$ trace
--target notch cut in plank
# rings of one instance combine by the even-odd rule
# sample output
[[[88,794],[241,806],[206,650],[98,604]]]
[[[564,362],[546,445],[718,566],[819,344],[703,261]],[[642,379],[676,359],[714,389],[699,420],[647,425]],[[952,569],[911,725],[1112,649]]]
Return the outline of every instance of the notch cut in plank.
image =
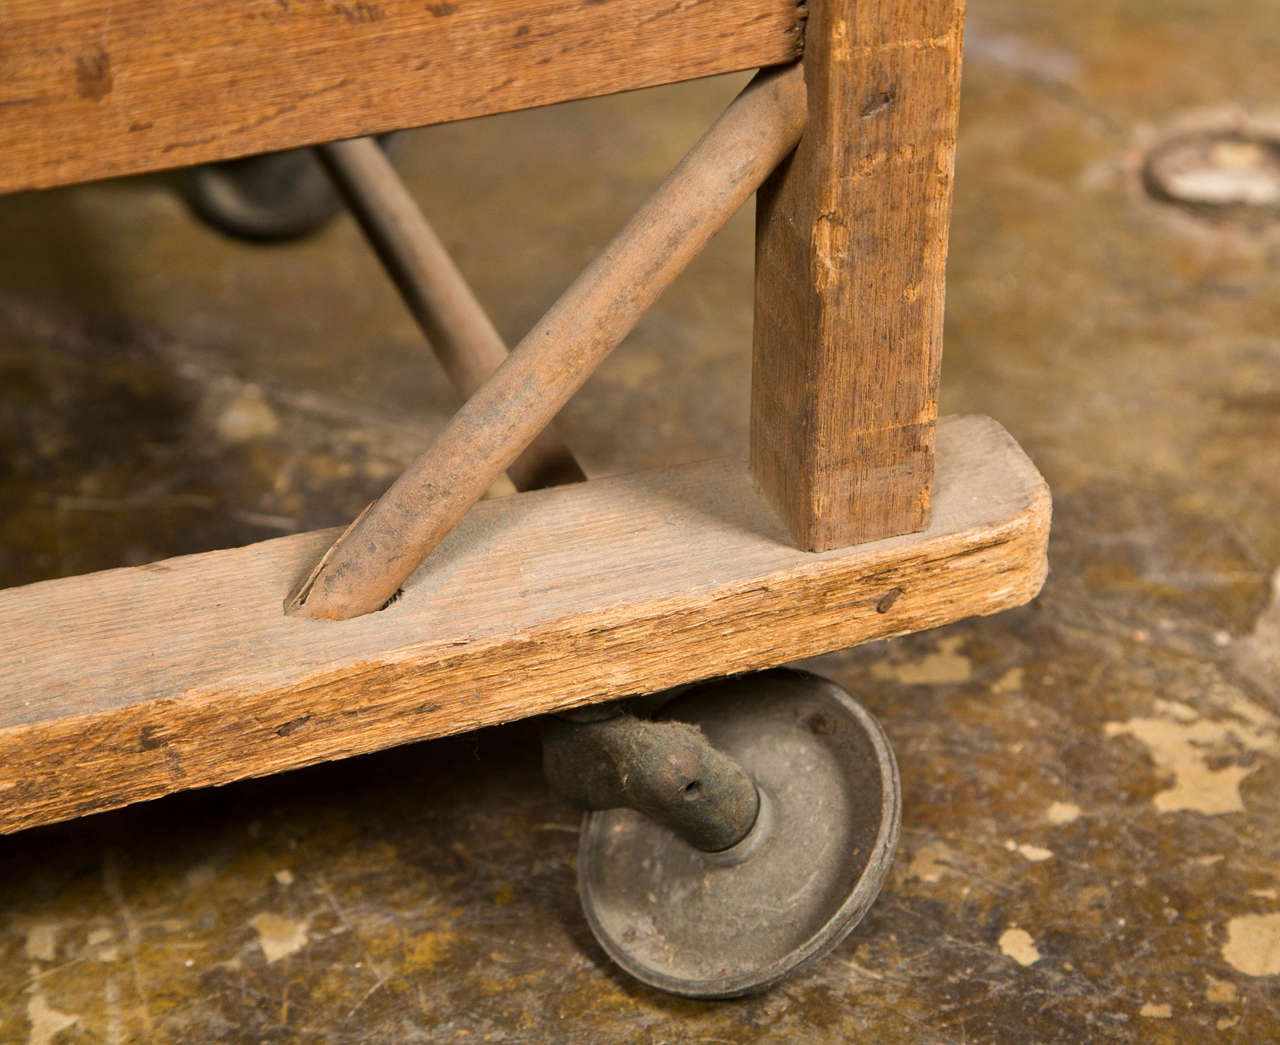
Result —
[[[649,0],[460,0],[425,3],[408,0],[332,3],[327,0],[188,0],[160,5],[150,0],[7,0],[0,16],[0,193],[200,163],[565,101],[791,61],[801,53],[804,10],[792,0],[728,0],[655,4]]]
[[[752,670],[1020,605],[1034,596],[1043,582],[1050,506],[1045,482],[1007,433],[989,418],[950,418],[939,429],[935,512],[927,531],[823,554],[797,551],[740,462],[709,462],[521,494],[478,504],[386,610],[342,623],[285,617],[280,600],[336,534],[327,531],[0,591],[0,831],[10,831],[120,806],[184,789],[223,783],[733,672]]]

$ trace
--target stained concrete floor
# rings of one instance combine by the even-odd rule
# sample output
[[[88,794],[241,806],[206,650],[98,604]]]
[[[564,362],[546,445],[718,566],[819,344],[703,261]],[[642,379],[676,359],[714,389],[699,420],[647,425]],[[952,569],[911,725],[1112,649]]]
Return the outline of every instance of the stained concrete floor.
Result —
[[[887,1042],[1266,1041],[1280,1036],[1280,228],[1265,207],[1220,218],[1149,200],[1136,176],[1143,149],[1188,123],[1275,117],[1280,3],[971,0],[951,257],[943,409],[997,416],[1039,464],[1056,494],[1051,577],[1032,607],[815,661],[864,700],[888,729],[903,771],[904,831],[895,869],[868,919],[828,960],[766,996],[730,1003],[677,1001],[636,985],[611,967],[586,930],[574,894],[575,815],[544,789],[530,722],[164,801],[0,839],[0,1041],[50,1045],[90,1042]],[[0,583],[11,585],[345,522],[441,426],[456,401],[348,220],[305,243],[272,249],[231,243],[192,221],[166,175],[0,199]],[[400,167],[509,339],[527,328],[737,89],[734,78],[412,133]],[[750,216],[724,232],[565,411],[564,430],[595,475],[738,451],[745,441],[750,329]]]

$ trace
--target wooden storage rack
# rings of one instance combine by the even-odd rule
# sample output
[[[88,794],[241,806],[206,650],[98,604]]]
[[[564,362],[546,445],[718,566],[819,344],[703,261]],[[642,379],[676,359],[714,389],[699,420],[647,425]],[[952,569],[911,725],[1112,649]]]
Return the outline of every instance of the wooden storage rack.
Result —
[[[336,536],[329,531],[0,591],[0,830],[16,830],[163,795],[806,656],[1013,607],[1033,598],[1043,580],[1050,505],[1044,482],[1010,437],[988,418],[935,419],[963,15],[961,0],[721,0],[716,4],[643,0],[460,0],[436,4],[192,0],[159,9],[147,0],[80,0],[54,9],[38,0],[13,0],[0,44],[0,192],[36,188],[305,145],[789,61],[801,56],[808,115],[797,147],[757,193],[756,319],[750,461],[709,462],[534,491],[476,505],[414,574],[389,608],[338,622],[286,614],[281,605]]]

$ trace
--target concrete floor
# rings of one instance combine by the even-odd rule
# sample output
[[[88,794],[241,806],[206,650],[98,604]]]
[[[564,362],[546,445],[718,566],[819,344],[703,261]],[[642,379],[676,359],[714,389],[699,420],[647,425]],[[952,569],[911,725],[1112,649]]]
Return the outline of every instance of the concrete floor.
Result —
[[[671,1000],[612,969],[582,922],[574,890],[576,815],[543,787],[533,723],[512,726],[160,802],[0,839],[0,1041],[50,1045],[90,1042],[888,1042],[1263,1041],[1280,1039],[1280,227],[1263,207],[1217,218],[1149,200],[1136,175],[1143,149],[1187,122],[1275,117],[1280,3],[971,0],[950,270],[943,409],[998,417],[1039,464],[1056,494],[1050,582],[1033,607],[813,662],[864,699],[893,738],[903,775],[904,831],[896,865],[872,914],[828,960],[766,996],[726,1004]],[[265,249],[229,242],[191,220],[166,175],[0,199],[0,583],[10,585],[342,523],[378,491],[454,409],[454,396],[349,220],[306,243]],[[733,78],[417,132],[406,137],[399,166],[507,337],[517,339],[738,88]],[[739,451],[745,442],[750,331],[751,216],[738,217],[564,412],[564,431],[594,475]]]

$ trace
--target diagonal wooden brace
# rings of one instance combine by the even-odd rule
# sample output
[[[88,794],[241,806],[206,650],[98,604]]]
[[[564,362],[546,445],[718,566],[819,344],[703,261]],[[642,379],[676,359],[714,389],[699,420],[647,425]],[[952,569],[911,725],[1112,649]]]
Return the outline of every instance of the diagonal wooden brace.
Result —
[[[508,356],[508,349],[431,225],[427,222],[381,147],[372,138],[364,137],[318,146],[316,153],[392,279],[453,384],[465,399],[475,393]],[[582,481],[585,474],[551,426],[537,435],[526,450],[506,470],[518,491]]]
[[[506,468],[517,458],[715,233],[797,144],[806,120],[805,86],[799,66],[759,73],[615,237],[452,420],[432,446],[344,532],[284,603],[287,614],[339,620],[379,610]]]

